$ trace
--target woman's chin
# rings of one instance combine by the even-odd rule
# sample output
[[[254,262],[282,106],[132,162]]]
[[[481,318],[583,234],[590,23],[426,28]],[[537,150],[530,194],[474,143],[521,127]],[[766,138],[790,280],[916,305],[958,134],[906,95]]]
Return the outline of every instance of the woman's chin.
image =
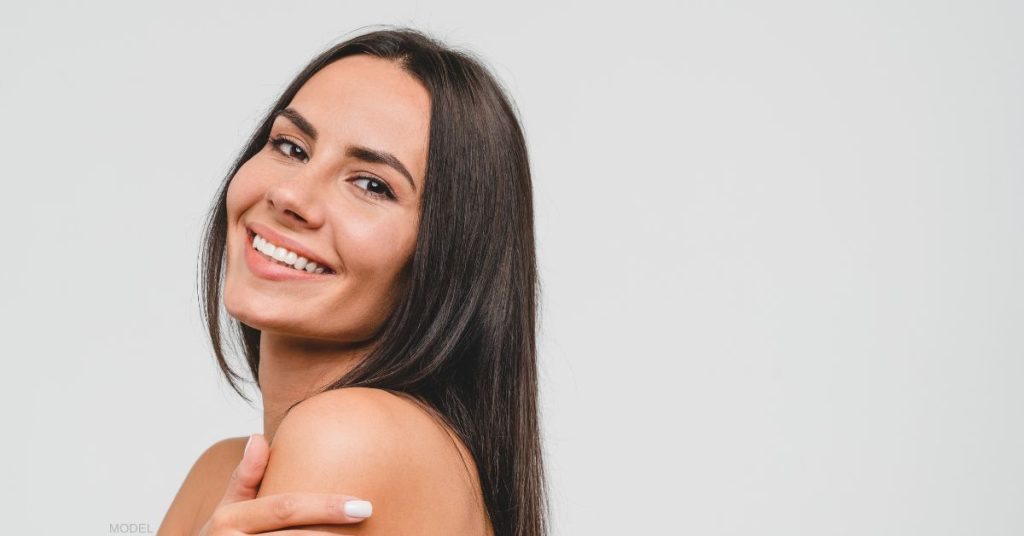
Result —
[[[230,316],[239,322],[256,330],[272,332],[288,332],[302,330],[294,325],[294,318],[290,319],[286,319],[263,314],[259,314],[253,309],[246,307],[236,307],[227,305],[227,300],[225,300],[225,309]]]
[[[337,340],[330,334],[321,332],[315,322],[301,322],[293,315],[284,318],[279,315],[280,311],[288,311],[289,307],[272,307],[269,311],[277,311],[277,315],[266,315],[267,308],[263,307],[259,308],[243,307],[236,305],[228,306],[225,299],[225,308],[230,316],[242,324],[265,333],[270,333],[281,336],[304,339],[327,340]]]

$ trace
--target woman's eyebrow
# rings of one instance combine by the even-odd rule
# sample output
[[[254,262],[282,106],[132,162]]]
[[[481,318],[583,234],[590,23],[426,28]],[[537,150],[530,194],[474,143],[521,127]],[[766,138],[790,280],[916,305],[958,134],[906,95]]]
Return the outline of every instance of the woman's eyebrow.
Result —
[[[401,173],[407,180],[415,192],[416,187],[411,174],[398,158],[392,154],[385,151],[373,149],[363,146],[348,145],[345,155],[368,163],[383,164],[391,167]],[[314,141],[318,140],[318,132],[310,122],[296,110],[287,107],[275,113],[273,120],[282,115]]]

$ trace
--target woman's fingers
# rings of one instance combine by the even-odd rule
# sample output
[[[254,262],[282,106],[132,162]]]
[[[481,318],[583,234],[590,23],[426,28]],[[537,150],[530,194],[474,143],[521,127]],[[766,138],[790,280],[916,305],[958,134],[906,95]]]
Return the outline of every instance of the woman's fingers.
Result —
[[[367,501],[348,495],[297,492],[293,493],[278,494],[222,505],[216,509],[209,521],[208,527],[212,533],[230,528],[248,534],[261,533],[289,527],[323,524],[348,524],[360,522],[372,514],[372,505]]]
[[[331,536],[339,533],[333,531],[325,532],[321,530],[305,529],[284,529],[284,530],[262,533],[258,536]]]
[[[343,529],[341,525],[318,525],[314,526],[304,526],[303,528],[285,529],[261,533],[257,536],[333,536],[339,534],[351,534],[350,529]],[[337,532],[340,530],[346,530],[346,532]]]
[[[269,458],[269,448],[262,434],[251,434],[241,460],[233,472],[221,501],[218,505],[223,505],[255,498]]]
[[[222,499],[199,534],[206,536],[225,534],[258,534],[276,530],[308,525],[334,525],[358,523],[372,514],[372,503],[349,495],[309,493],[300,492],[257,497],[259,486],[269,459],[269,446],[261,434],[252,434],[249,439],[241,460],[232,474]],[[285,531],[280,534],[292,534],[292,531]]]

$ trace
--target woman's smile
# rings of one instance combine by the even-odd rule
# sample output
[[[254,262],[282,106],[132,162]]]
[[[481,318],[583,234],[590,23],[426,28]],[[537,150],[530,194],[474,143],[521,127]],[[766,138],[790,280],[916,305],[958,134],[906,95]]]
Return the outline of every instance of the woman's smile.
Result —
[[[246,234],[245,261],[251,273],[259,277],[275,281],[296,280],[319,280],[336,275],[335,271],[305,250],[275,234],[266,227],[254,225],[264,233],[274,237],[275,242],[270,241],[250,227],[244,229]],[[285,248],[276,244],[286,243],[292,248]]]

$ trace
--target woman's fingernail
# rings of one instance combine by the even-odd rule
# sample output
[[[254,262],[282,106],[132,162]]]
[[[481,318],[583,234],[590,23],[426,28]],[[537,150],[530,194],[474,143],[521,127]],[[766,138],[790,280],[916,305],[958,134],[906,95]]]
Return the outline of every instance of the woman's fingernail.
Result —
[[[243,460],[246,456],[253,439],[253,435],[250,435],[244,450],[243,453]]]
[[[345,514],[351,517],[364,518],[370,517],[372,513],[372,505],[369,501],[363,500],[349,500],[344,503],[344,510]]]

